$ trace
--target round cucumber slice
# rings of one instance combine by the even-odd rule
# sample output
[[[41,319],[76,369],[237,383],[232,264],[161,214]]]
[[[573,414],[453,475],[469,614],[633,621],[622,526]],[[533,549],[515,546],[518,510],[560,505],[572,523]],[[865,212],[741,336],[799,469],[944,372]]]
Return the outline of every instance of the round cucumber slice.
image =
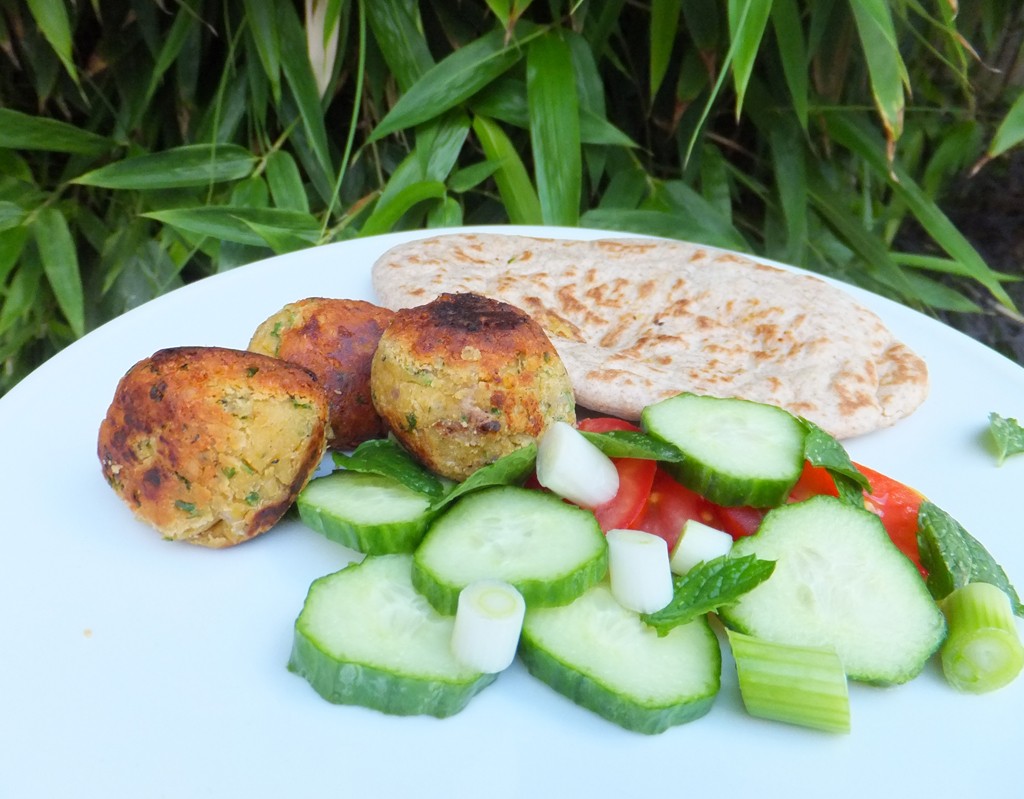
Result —
[[[615,600],[607,583],[598,584],[569,605],[555,608],[528,608],[520,642],[520,657],[532,674],[580,705],[629,730],[653,734],[703,716],[709,711],[720,688],[721,653],[718,641],[705,616],[675,628],[663,637]]]
[[[829,496],[819,496],[769,511],[756,534],[736,541],[731,554],[736,557],[751,554],[777,563],[771,577],[718,613],[726,626],[768,641],[799,646],[830,647],[837,653],[849,678],[877,684],[903,683],[917,675],[945,637],[945,620],[913,563],[894,546],[877,515]]]
[[[773,507],[783,503],[800,476],[803,467],[806,430],[801,421],[786,411],[775,406],[734,398],[721,398],[683,393],[648,406],[642,413],[641,424],[649,434],[675,446],[683,456],[682,461],[665,465],[681,483],[719,505],[738,506]]]
[[[396,479],[383,475],[350,471],[338,471],[312,480],[297,497],[296,504],[301,519],[310,528],[339,543],[366,554],[411,553],[419,543],[435,514],[430,512],[431,498],[407,487]]]
[[[433,523],[414,555],[413,583],[441,613],[452,615],[456,612],[459,592],[466,586],[479,580],[494,579],[509,583],[521,593],[528,607],[560,605],[570,602],[605,576],[608,562],[607,544],[594,513],[566,503],[553,494],[514,486],[498,486],[480,490],[463,497]]]
[[[293,646],[288,665],[289,670],[305,678],[322,697],[333,703],[359,705],[398,715],[450,716],[462,710],[472,697],[495,679],[496,674],[482,674],[461,664],[450,650],[454,619],[438,614],[411,585],[411,556],[397,554],[367,558],[313,582],[295,626]]]

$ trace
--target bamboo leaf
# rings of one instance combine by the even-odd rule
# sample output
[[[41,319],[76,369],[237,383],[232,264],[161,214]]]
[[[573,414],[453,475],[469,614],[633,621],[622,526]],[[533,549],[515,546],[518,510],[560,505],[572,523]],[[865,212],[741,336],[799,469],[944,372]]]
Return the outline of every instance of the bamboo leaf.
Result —
[[[716,48],[719,39],[721,4],[718,0],[686,0],[682,8],[686,28],[700,51],[711,52]]]
[[[80,176],[73,181],[79,184],[114,189],[146,190],[201,186],[244,178],[252,172],[257,159],[247,150],[237,145],[214,145],[202,144],[184,146],[134,157],[109,164]]]
[[[1008,308],[1015,308],[1014,303],[1001,284],[997,274],[992,270],[977,251],[942,211],[934,201],[928,197],[899,164],[887,162],[884,147],[870,127],[863,122],[843,113],[828,113],[823,116],[828,126],[829,135],[842,146],[864,159],[876,175],[884,179],[888,185],[905,203],[919,223],[945,252],[962,264],[967,274],[990,291],[997,300]]]
[[[793,104],[793,110],[802,128],[806,131],[808,122],[808,98],[809,90],[808,71],[809,59],[805,37],[796,0],[772,0],[771,20],[774,31],[784,75]]]
[[[320,227],[316,219],[305,213],[284,209],[229,206],[199,206],[197,207],[161,210],[142,214],[146,217],[186,232],[228,241],[255,246],[266,246],[270,243],[259,230],[275,229],[290,234],[312,244],[318,241]]]
[[[808,199],[806,154],[803,147],[794,141],[799,132],[791,122],[790,125],[779,124],[768,129],[768,142],[770,146],[776,190],[786,229],[785,260],[796,265],[803,264],[809,228],[807,216]]]
[[[424,181],[404,187],[384,208],[375,211],[367,220],[360,230],[361,235],[366,236],[376,235],[389,232],[403,215],[415,206],[424,201],[442,199],[446,194],[446,188],[443,183],[436,181]]]
[[[417,20],[417,4],[409,0],[374,0],[364,4],[368,22],[382,54],[400,89],[405,94],[435,64],[422,29]]]
[[[109,139],[64,122],[57,120],[34,116],[9,109],[0,108],[0,148],[19,150],[47,151],[87,155],[94,155],[104,152],[113,147],[113,142]]]
[[[281,81],[281,46],[275,12],[275,5],[264,0],[244,0],[245,16],[249,26],[249,32],[256,49],[257,55],[270,84],[272,95],[276,103],[280,103]]]
[[[138,111],[142,113],[158,88],[165,74],[177,61],[187,38],[200,23],[194,11],[186,4],[182,4],[169,30],[164,38],[150,77],[149,83],[145,96],[145,104],[138,105]]]
[[[687,219],[689,223],[704,231],[703,237],[697,240],[731,249],[746,252],[750,251],[750,246],[734,226],[730,216],[681,180],[672,180],[661,184],[656,195],[656,200],[665,203],[671,211]]]
[[[474,118],[473,129],[488,160],[497,165],[494,175],[496,185],[507,213],[512,224],[535,225],[542,223],[542,214],[539,200],[526,168],[516,148],[498,124],[484,116],[479,115]]]
[[[1013,102],[1008,112],[999,125],[987,151],[988,158],[995,158],[1024,141],[1024,91]]]
[[[682,4],[682,0],[652,0],[650,15],[649,48],[649,95],[652,99],[657,94],[669,66],[679,26]]]
[[[521,43],[505,44],[503,31],[495,30],[456,50],[425,73],[399,100],[371,134],[370,141],[376,141],[392,133],[427,121],[464,102],[520,61],[522,57]]]
[[[734,242],[732,237],[720,238],[716,231],[710,230],[682,213],[647,209],[598,208],[589,210],[583,213],[580,220],[581,224],[593,228],[636,233],[695,242],[731,249]]]
[[[306,50],[306,37],[296,12],[290,4],[283,3],[278,5],[278,22],[281,41],[281,67],[297,108],[311,150],[324,176],[332,176],[334,171],[332,165],[320,94]]]
[[[66,220],[63,214],[54,207],[46,207],[39,210],[31,224],[32,232],[40,257],[46,277],[62,312],[75,335],[79,337],[84,335],[85,319],[84,295],[76,248]]]
[[[735,116],[739,119],[745,95],[772,7],[772,0],[728,0],[728,15],[731,39],[732,71],[736,94],[736,105]]]
[[[578,224],[582,187],[582,160],[577,91],[571,55],[567,42],[553,32],[530,43],[527,59],[527,96],[530,115],[530,130],[537,188],[544,223],[571,226]]]
[[[0,287],[2,287],[19,260],[29,237],[29,229],[25,226],[20,226],[0,231]]]
[[[902,134],[905,103],[904,87],[909,85],[909,78],[901,55],[888,0],[849,0],[867,65],[873,97],[884,127],[891,149]]]
[[[4,334],[14,326],[20,318],[31,312],[36,303],[43,272],[36,259],[22,258],[7,287],[0,310],[0,334]]]
[[[309,212],[309,203],[298,166],[290,153],[282,150],[276,150],[269,154],[266,160],[266,172],[267,182],[276,207],[284,209],[305,212]]]
[[[19,226],[23,221],[25,217],[25,212],[23,208],[16,203],[8,201],[0,201],[0,233]]]
[[[27,0],[27,5],[36,24],[57,55],[69,75],[75,83],[79,85],[79,76],[73,59],[72,35],[70,22],[65,3],[54,0]]]

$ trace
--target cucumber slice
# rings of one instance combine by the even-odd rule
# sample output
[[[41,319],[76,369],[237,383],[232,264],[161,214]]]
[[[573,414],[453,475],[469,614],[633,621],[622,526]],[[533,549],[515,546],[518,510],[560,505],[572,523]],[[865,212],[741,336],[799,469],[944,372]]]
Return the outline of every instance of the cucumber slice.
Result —
[[[607,583],[598,584],[567,606],[555,608],[528,608],[520,642],[520,658],[531,673],[576,703],[629,730],[652,734],[701,717],[709,711],[720,687],[721,655],[718,641],[705,616],[675,628],[663,637],[615,600]]]
[[[359,705],[398,715],[450,716],[462,710],[473,696],[495,679],[495,674],[482,674],[461,664],[452,653],[451,641],[454,619],[436,613],[411,584],[411,556],[398,554],[371,557],[313,582],[295,626],[293,646],[287,668],[306,679],[322,697],[333,703]]]
[[[607,542],[593,513],[566,503],[555,495],[515,486],[498,486],[479,490],[463,497],[433,523],[414,555],[413,583],[441,613],[450,615],[456,612],[459,592],[466,586],[479,580],[494,579],[509,583],[521,593],[528,607],[560,605],[570,602],[605,576],[608,563]]]
[[[783,503],[800,476],[803,466],[806,429],[799,419],[779,407],[735,398],[720,398],[683,393],[649,406],[642,411],[641,424],[650,435],[675,446],[682,455],[682,460],[664,464],[681,483],[719,505],[736,506],[774,507]]]
[[[301,519],[310,528],[348,547],[367,554],[411,553],[419,543],[435,514],[430,513],[431,498],[409,488],[394,478],[380,474],[349,471],[336,471],[329,475],[312,480],[297,497],[296,504]]]
[[[732,557],[754,554],[759,558],[777,561],[772,577],[718,612],[729,628],[777,643],[835,649],[849,678],[877,684],[903,683],[917,675],[946,635],[944,618],[913,563],[896,548],[876,515],[829,496],[819,496],[769,511],[756,535],[739,539],[732,548]]]

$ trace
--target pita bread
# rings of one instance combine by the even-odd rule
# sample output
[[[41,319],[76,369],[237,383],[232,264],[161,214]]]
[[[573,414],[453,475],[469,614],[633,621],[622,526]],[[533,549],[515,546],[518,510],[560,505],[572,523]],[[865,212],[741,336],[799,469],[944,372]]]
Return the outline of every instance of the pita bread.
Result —
[[[928,375],[925,362],[892,335],[880,319],[840,289],[818,278],[765,265],[735,253],[682,242],[649,239],[559,240],[495,234],[453,234],[409,242],[389,250],[373,265],[372,280],[380,304],[395,309],[426,303],[442,292],[475,292],[516,305],[530,313],[546,330],[570,375],[578,404],[590,410],[636,420],[644,406],[682,391],[743,398],[777,405],[812,421],[841,439],[883,428],[912,413],[928,395]]]

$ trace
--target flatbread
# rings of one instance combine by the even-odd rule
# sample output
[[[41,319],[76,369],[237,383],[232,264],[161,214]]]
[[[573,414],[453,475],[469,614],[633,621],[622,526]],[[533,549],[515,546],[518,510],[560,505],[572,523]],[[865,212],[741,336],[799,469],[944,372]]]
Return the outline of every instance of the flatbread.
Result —
[[[893,336],[881,320],[842,290],[819,278],[766,265],[735,253],[683,242],[644,239],[562,240],[495,234],[452,234],[417,240],[394,247],[374,263],[372,278],[378,302],[393,309],[423,304],[444,292],[473,292],[514,304],[530,313],[546,329],[570,376],[579,406],[634,421],[646,405],[683,391],[771,403],[811,420],[838,438],[848,438],[888,426],[912,413],[928,395],[928,371],[923,360]]]

